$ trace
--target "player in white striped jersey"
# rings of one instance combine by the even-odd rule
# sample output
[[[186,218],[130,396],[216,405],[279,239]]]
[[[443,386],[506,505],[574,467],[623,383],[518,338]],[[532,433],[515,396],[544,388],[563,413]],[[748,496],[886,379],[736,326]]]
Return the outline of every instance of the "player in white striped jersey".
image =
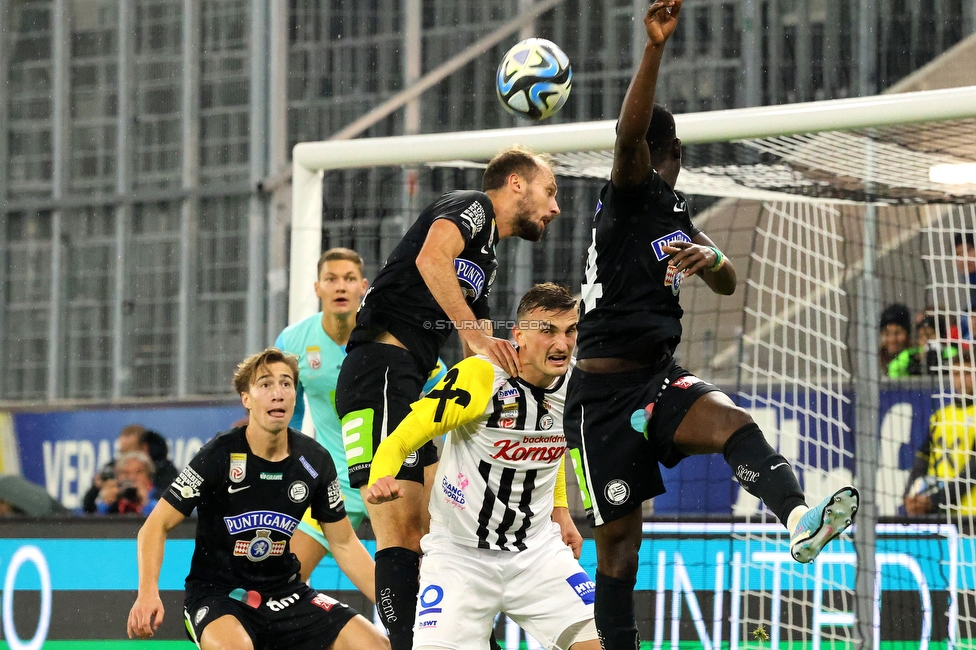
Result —
[[[517,327],[513,330],[522,371],[517,379],[481,356],[467,358],[452,368],[437,387],[412,406],[410,413],[379,447],[372,463],[367,501],[380,504],[403,495],[394,477],[409,454],[440,434],[447,434],[429,505],[431,517],[430,533],[422,539],[421,585],[414,631],[414,649],[441,648],[481,650],[487,641],[495,615],[503,611],[548,649],[600,650],[593,618],[594,584],[577,562],[582,541],[569,515],[565,489],[563,411],[578,318],[575,301],[566,289],[550,283],[532,287],[519,304]]]

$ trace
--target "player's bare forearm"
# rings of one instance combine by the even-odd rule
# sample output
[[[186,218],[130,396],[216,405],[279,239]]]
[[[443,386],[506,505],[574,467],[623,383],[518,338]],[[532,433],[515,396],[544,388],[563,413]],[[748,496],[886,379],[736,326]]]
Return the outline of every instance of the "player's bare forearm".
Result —
[[[622,105],[617,125],[612,180],[617,188],[627,188],[635,185],[645,178],[650,171],[651,163],[645,137],[651,121],[656,86],[665,43],[673,32],[681,5],[681,0],[668,0],[652,4],[644,18],[648,38],[641,60],[629,86]]]
[[[150,638],[164,619],[164,609],[159,595],[158,584],[161,567],[164,558],[165,544],[168,532],[185,517],[164,500],[160,500],[139,531],[137,538],[137,562],[139,577],[139,582],[137,598],[130,611],[127,623],[127,631],[129,638]]]
[[[676,241],[669,245],[663,247],[662,250],[670,255],[670,264],[674,267],[676,272],[682,272],[686,277],[695,274],[699,275],[713,292],[722,295],[732,295],[737,285],[737,278],[734,267],[728,257],[718,252],[713,243],[704,233],[699,233],[692,243],[680,241]],[[710,270],[720,261],[718,255],[722,255],[721,266],[715,270]]]
[[[350,580],[370,601],[375,603],[375,566],[372,558],[355,533],[348,518],[344,518],[337,522],[330,523],[320,522],[320,525],[327,540],[331,551],[340,569]]]

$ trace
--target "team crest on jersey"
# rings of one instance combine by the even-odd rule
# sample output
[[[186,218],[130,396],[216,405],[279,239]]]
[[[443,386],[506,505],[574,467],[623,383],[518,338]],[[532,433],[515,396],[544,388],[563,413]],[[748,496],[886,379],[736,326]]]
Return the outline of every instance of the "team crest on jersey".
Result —
[[[256,536],[250,540],[239,540],[235,543],[234,556],[243,556],[253,562],[260,562],[272,556],[282,556],[286,545],[286,541],[273,541],[270,536],[271,531],[266,529],[260,529],[256,531]]]
[[[683,232],[678,230],[655,240],[651,242],[651,246],[657,260],[662,261],[668,258],[669,254],[663,251],[663,246],[669,246],[675,242],[682,242],[691,243],[691,239]]]
[[[476,301],[481,295],[484,288],[486,277],[484,271],[477,265],[467,260],[460,258],[455,258],[454,263],[455,269],[462,292],[467,300]]]
[[[618,479],[613,479],[606,485],[605,492],[605,496],[608,502],[614,505],[620,505],[627,501],[630,495],[630,490],[629,486],[625,481]]]
[[[673,295],[678,296],[680,289],[680,284],[683,278],[683,272],[677,272],[674,266],[669,263],[667,266],[664,283],[665,286],[670,286]]]
[[[312,370],[318,370],[321,368],[322,362],[321,350],[319,346],[310,346],[306,348],[306,356],[308,367]]]
[[[308,485],[302,481],[295,481],[289,486],[288,495],[290,500],[295,503],[300,503],[306,499],[308,495]]]
[[[552,428],[554,424],[554,419],[551,415],[547,413],[540,418],[539,423],[540,428],[544,430],[548,430]]]
[[[243,481],[246,475],[246,466],[247,454],[243,453],[230,453],[230,461],[229,478],[234,483],[239,483]]]

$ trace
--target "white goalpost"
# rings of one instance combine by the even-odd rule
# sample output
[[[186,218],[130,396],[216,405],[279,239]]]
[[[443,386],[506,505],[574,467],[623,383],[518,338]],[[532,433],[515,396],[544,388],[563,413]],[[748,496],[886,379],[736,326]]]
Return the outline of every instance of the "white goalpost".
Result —
[[[854,481],[864,499],[854,533],[832,544],[813,565],[798,565],[789,557],[786,531],[758,501],[736,487],[721,460],[687,459],[667,478],[668,494],[654,500],[654,516],[646,524],[642,571],[654,576],[638,597],[639,623],[654,649],[693,640],[705,648],[880,648],[906,641],[925,647],[972,647],[976,640],[976,476],[962,471],[969,460],[976,469],[976,411],[970,423],[973,435],[938,438],[929,456],[954,459],[956,476],[936,483],[946,505],[927,515],[907,516],[902,498],[931,419],[944,405],[976,400],[956,385],[959,362],[976,344],[976,251],[960,253],[957,243],[976,231],[976,86],[962,88],[675,116],[677,133],[688,150],[677,187],[704,206],[692,219],[734,260],[741,287],[732,297],[717,298],[699,283],[682,284],[685,335],[677,354],[682,365],[723,388],[751,415],[796,470],[811,503],[843,483]],[[568,204],[533,258],[502,259],[502,266],[521,264],[539,282],[589,242],[590,199],[610,174],[615,122],[611,121],[298,144],[293,151],[289,322],[294,322],[319,310],[312,289],[325,229],[336,246],[345,234],[323,219],[326,174],[340,170],[415,167],[477,168],[512,143],[551,154]],[[925,359],[910,378],[888,378],[887,356],[880,364],[880,317],[890,303],[905,303],[911,332],[924,316],[934,324],[935,337],[910,353]],[[375,244],[384,234],[349,219],[345,224]],[[577,290],[582,279],[567,272],[565,279]],[[972,486],[974,506],[962,499]]]

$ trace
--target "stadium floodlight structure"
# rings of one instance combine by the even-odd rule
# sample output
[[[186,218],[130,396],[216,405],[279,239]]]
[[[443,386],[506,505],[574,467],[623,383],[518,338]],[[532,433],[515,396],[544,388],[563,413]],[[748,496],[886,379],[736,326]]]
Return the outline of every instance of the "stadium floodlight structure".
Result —
[[[917,432],[928,428],[911,410],[959,396],[946,371],[952,359],[942,354],[926,384],[903,384],[925,398],[890,405],[890,391],[877,364],[878,318],[885,302],[924,302],[938,323],[937,340],[945,348],[967,345],[960,309],[970,307],[970,288],[956,271],[955,235],[976,230],[976,179],[968,176],[976,164],[976,87],[798,104],[675,115],[677,132],[686,146],[718,146],[717,159],[704,163],[689,155],[677,186],[687,194],[709,198],[704,230],[734,259],[743,289],[721,301],[690,285],[682,285],[686,335],[679,352],[683,365],[729,388],[795,468],[812,500],[853,477],[865,500],[852,545],[847,537],[811,567],[792,564],[780,529],[763,525],[775,520],[742,490],[731,496],[731,513],[748,521],[732,527],[731,538],[741,545],[727,555],[732,597],[717,600],[715,622],[731,616],[730,627],[695,625],[706,648],[721,640],[743,648],[760,627],[768,630],[770,647],[877,647],[893,627],[908,625],[924,647],[929,638],[960,646],[976,636],[976,539],[972,512],[947,509],[925,528],[874,528],[879,518],[898,515]],[[481,166],[498,151],[515,143],[552,155],[557,176],[606,181],[612,161],[615,121],[298,144],[294,149],[289,318],[293,322],[318,310],[311,289],[322,241],[323,175],[325,171],[386,166]],[[919,541],[913,558],[886,551],[885,545],[906,534]],[[884,590],[899,580],[926,584],[917,601]],[[932,601],[930,567],[937,567],[944,601]],[[708,310],[715,326],[697,327],[693,319]],[[665,605],[657,601],[656,620],[665,615]],[[942,617],[932,615],[939,602],[946,607]],[[672,641],[679,628],[672,610]],[[698,330],[708,329],[704,338],[691,340]]]

